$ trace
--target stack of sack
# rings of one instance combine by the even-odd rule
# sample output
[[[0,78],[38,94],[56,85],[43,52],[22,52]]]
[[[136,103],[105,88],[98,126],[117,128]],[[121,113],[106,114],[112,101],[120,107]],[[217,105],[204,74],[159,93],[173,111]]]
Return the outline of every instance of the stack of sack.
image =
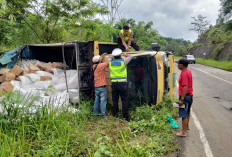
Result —
[[[77,70],[69,70],[68,71],[69,67],[60,62],[54,62],[44,63],[39,61],[33,60],[22,60],[19,64],[14,66],[11,70],[6,68],[0,70],[0,93],[5,92],[18,91],[22,95],[29,94],[33,96],[40,96],[40,101],[38,105],[46,104],[47,105],[52,105],[56,107],[59,106],[68,105],[70,99],[72,103],[76,103],[79,101],[78,92],[78,79]],[[65,77],[64,69],[66,69],[66,73],[69,93],[67,93]]]

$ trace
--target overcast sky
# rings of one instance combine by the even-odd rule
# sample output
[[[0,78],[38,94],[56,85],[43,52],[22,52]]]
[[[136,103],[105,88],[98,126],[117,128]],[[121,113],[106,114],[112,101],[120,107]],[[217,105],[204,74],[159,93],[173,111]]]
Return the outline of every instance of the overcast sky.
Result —
[[[210,24],[215,25],[219,10],[220,6],[220,0],[124,0],[122,4],[121,9],[126,19],[130,18],[134,19],[138,22],[139,21],[144,21],[146,22],[153,21],[153,27],[158,30],[160,34],[166,37],[181,38],[188,40],[194,41],[197,37],[196,33],[188,30],[191,26],[192,16],[196,16],[200,14],[207,17],[207,19],[212,22]]]

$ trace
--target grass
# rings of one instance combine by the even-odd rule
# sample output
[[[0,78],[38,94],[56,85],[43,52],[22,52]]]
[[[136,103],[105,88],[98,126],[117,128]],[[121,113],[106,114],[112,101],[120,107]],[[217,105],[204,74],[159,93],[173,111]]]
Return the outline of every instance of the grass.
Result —
[[[114,156],[118,157],[125,156],[142,156],[140,157],[159,156],[166,155],[178,149],[178,147],[175,141],[175,135],[169,124],[167,124],[167,119],[166,117],[168,114],[175,118],[177,114],[177,110],[173,108],[171,100],[167,97],[165,97],[163,102],[157,106],[152,106],[144,105],[131,112],[131,122],[127,123],[109,115],[108,120],[103,120],[92,116],[93,102],[85,100],[78,106],[79,112],[72,113],[67,110],[67,108],[57,109],[52,109],[44,104],[42,108],[37,109],[33,115],[29,113],[29,107],[35,107],[34,102],[38,99],[35,97],[21,97],[19,93],[8,93],[1,101],[1,106],[8,111],[4,114],[0,114],[0,156],[85,156],[93,157],[108,156]],[[23,107],[19,105],[24,103]]]
[[[232,61],[222,61],[210,60],[210,59],[208,60],[200,58],[196,58],[196,63],[205,65],[221,69],[229,71],[232,71]]]
[[[174,56],[174,59],[182,59],[184,57],[178,56]]]

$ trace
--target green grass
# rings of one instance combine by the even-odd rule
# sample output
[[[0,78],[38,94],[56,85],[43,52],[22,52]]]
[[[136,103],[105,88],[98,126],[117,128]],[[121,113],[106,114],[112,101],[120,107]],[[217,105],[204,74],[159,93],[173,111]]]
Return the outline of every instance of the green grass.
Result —
[[[135,111],[131,111],[131,122],[127,123],[123,121],[108,115],[108,120],[103,120],[92,116],[93,104],[91,101],[84,101],[78,106],[79,112],[73,113],[70,112],[65,108],[59,110],[50,108],[45,105],[37,110],[34,114],[28,114],[29,107],[35,107],[34,101],[38,100],[37,97],[21,97],[19,93],[9,93],[1,101],[0,105],[6,108],[7,112],[6,114],[0,114],[0,156],[74,156],[87,156],[91,157],[108,156],[114,156],[118,157],[125,156],[139,156],[143,157],[156,156],[161,156],[166,155],[178,149],[175,139],[175,135],[169,124],[167,124],[167,119],[166,117],[168,114],[175,118],[177,114],[177,110],[172,106],[172,102],[169,98],[165,97],[163,102],[157,106],[146,106],[137,107]],[[24,104],[24,107],[20,107],[20,104]]]
[[[184,57],[178,56],[174,56],[174,59],[182,59]]]
[[[221,69],[229,71],[232,71],[232,61],[223,61],[209,60],[211,59],[207,60],[200,58],[196,58],[196,63],[205,65]]]

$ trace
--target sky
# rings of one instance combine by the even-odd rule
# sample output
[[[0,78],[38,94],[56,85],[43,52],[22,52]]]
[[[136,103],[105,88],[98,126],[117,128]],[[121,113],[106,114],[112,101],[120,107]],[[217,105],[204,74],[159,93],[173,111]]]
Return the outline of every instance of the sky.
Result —
[[[129,19],[131,18],[138,22],[139,21],[144,21],[146,22],[153,21],[153,28],[157,29],[161,35],[166,36],[164,37],[182,38],[186,40],[194,41],[197,39],[197,35],[194,31],[188,31],[191,26],[192,18],[190,17],[195,17],[199,15],[206,16],[208,21],[214,26],[218,17],[220,6],[220,0],[124,0],[121,6],[121,11],[124,18]]]

